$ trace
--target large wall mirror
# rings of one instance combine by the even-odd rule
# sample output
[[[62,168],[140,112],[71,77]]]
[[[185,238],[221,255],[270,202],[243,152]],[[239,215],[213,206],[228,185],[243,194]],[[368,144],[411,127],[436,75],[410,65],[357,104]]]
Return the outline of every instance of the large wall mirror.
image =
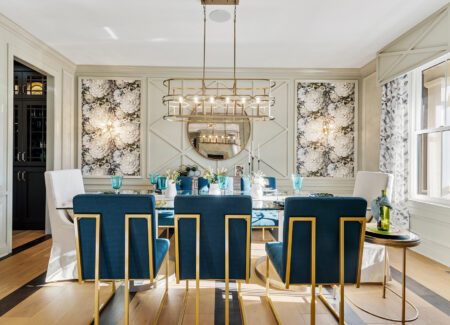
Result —
[[[208,123],[204,122],[198,122],[192,121],[187,124],[187,130],[189,141],[195,150],[202,156],[209,159],[220,160],[224,160],[229,159],[239,154],[246,146],[251,135],[251,125],[249,119],[243,121],[229,122],[212,122]]]

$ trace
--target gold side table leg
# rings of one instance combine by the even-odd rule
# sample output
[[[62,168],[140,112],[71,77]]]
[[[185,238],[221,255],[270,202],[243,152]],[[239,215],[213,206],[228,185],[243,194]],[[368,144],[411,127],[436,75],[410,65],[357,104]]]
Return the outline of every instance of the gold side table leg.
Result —
[[[386,287],[387,269],[387,246],[385,246],[384,249],[385,253],[384,260],[384,269],[383,286],[383,293],[382,297],[385,298],[386,298]]]
[[[403,260],[402,279],[402,324],[405,324],[406,314],[406,305],[405,307],[406,299],[406,247],[404,247],[403,250]]]

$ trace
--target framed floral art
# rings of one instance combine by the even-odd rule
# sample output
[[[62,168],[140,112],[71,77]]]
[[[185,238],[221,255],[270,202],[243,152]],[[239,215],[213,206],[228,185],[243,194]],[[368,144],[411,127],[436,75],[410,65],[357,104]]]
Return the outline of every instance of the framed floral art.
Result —
[[[100,177],[112,175],[135,176],[141,176],[141,80],[104,79],[82,78],[79,83],[80,121],[81,136],[80,143],[80,155],[81,169],[84,176]]]
[[[356,135],[357,129],[356,125],[357,117],[357,81],[351,80],[341,80],[337,81],[296,81],[297,101],[297,108],[296,149],[297,157],[296,168],[298,173],[305,177],[323,177],[350,178],[354,176],[356,164]]]

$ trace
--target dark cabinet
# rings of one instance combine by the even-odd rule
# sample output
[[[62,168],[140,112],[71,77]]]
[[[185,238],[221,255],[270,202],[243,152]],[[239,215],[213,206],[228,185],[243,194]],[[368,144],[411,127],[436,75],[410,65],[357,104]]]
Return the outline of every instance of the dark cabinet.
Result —
[[[14,167],[14,173],[13,214],[13,229],[17,230],[24,229],[28,230],[37,229],[45,229],[45,182],[44,177],[45,167]]]
[[[45,229],[45,190],[44,173],[46,169],[47,118],[46,101],[46,77],[19,63],[15,63],[14,82],[14,158],[13,178],[14,180],[13,193],[13,229]]]
[[[46,102],[37,100],[15,100],[14,107],[14,153],[15,165],[28,166],[46,166],[46,131],[47,127],[46,110]]]

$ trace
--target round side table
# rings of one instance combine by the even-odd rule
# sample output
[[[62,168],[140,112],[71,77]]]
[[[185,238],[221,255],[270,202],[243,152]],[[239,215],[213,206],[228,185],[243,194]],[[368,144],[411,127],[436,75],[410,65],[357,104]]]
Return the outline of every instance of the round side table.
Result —
[[[385,262],[383,286],[383,298],[385,298],[386,288],[402,299],[402,310],[401,319],[392,319],[375,314],[360,307],[353,303],[358,308],[363,311],[376,317],[394,322],[401,322],[403,325],[407,322],[411,322],[417,319],[419,315],[417,308],[409,302],[408,303],[416,310],[416,315],[410,319],[406,319],[406,252],[407,248],[418,246],[420,243],[420,238],[417,234],[404,230],[401,238],[397,237],[390,237],[378,235],[371,232],[366,231],[365,238],[366,242],[385,246],[385,250],[387,246],[393,247],[402,248],[403,252],[402,275],[402,292],[401,296],[394,292],[393,290],[386,286],[386,270],[387,266],[385,253]]]

